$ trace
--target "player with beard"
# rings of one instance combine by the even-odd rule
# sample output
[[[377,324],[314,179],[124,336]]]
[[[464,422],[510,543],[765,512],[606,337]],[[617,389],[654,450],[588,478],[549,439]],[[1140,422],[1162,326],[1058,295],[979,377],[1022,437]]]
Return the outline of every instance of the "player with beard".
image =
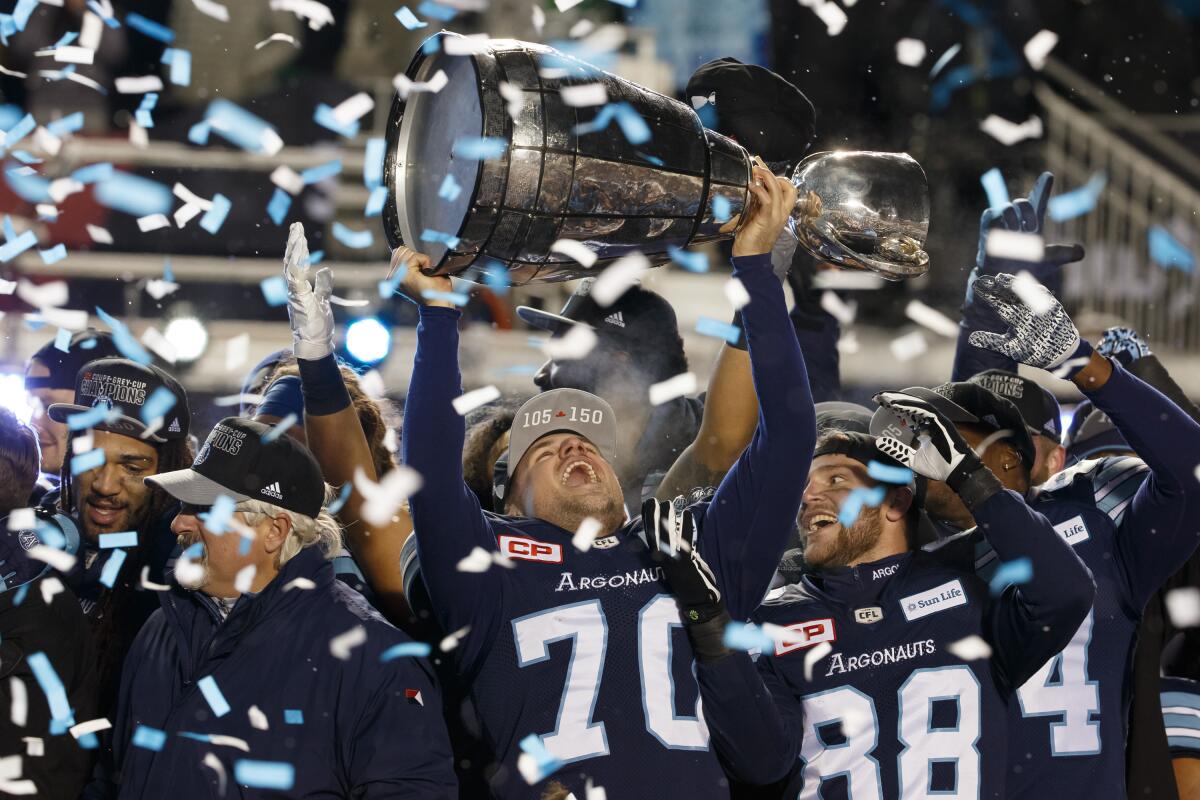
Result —
[[[135,635],[158,604],[155,592],[143,590],[142,580],[164,584],[166,566],[176,544],[169,527],[177,505],[169,495],[143,482],[145,477],[187,466],[193,456],[187,436],[191,417],[185,390],[174,378],[161,369],[120,358],[107,358],[88,362],[77,373],[73,403],[55,403],[47,409],[51,419],[71,426],[72,419],[86,414],[93,448],[104,455],[99,464],[79,471],[72,459],[92,457],[78,451],[78,438],[67,443],[58,497],[47,495],[46,501],[56,501],[60,510],[74,518],[81,532],[81,549],[75,565],[63,578],[78,596],[85,614],[93,622],[101,677],[101,711],[107,714],[115,700],[122,661]],[[103,535],[136,531],[137,545],[126,548],[104,547]],[[112,558],[124,559],[114,578],[107,586],[101,576]],[[159,415],[161,419],[143,419],[145,408]],[[110,410],[97,416],[100,406]]]
[[[553,390],[533,397],[516,413],[504,467],[496,476],[505,514],[485,514],[463,479],[461,456],[465,425],[451,403],[462,391],[457,359],[459,310],[433,298],[450,288],[450,280],[409,269],[400,287],[421,304],[417,348],[404,425],[405,463],[422,474],[423,486],[410,500],[419,563],[409,564],[406,586],[418,568],[443,631],[466,631],[453,653],[459,677],[467,684],[498,764],[491,790],[499,797],[536,797],[551,777],[582,798],[588,777],[612,796],[727,796],[726,779],[709,742],[692,670],[692,656],[673,601],[640,537],[642,518],[628,519],[614,468],[617,428],[611,407],[599,397],[573,389]],[[792,478],[798,463],[804,468],[814,440],[812,405],[800,350],[787,315],[783,291],[771,268],[768,251],[780,235],[796,196],[793,185],[755,167],[752,208],[734,242],[734,273],[747,288],[752,301],[743,309],[756,388],[762,408],[757,433],[712,500],[695,508],[701,541],[734,614],[748,615],[765,593],[799,508],[800,488]],[[545,756],[540,769],[517,771],[522,749]]]
[[[731,616],[705,562],[693,547],[695,524],[686,510],[678,526],[669,513],[659,516],[657,549],[697,656],[697,674],[713,743],[734,777],[756,786],[772,786],[786,797],[905,798],[937,794],[995,799],[1003,797],[1007,741],[1000,720],[1015,691],[1069,636],[1087,612],[1094,591],[1086,569],[1042,516],[1031,511],[1018,493],[1006,490],[949,422],[924,400],[901,393],[886,393],[876,398],[924,434],[920,447],[856,432],[826,431],[818,442],[805,489],[800,521],[810,573],[770,594],[752,619],[780,628],[755,665],[747,653],[729,649],[725,643]],[[970,570],[956,569],[911,546],[914,533],[912,471],[925,477],[947,481],[965,502],[1005,561],[1028,564],[1032,576],[1018,584],[992,590]]]

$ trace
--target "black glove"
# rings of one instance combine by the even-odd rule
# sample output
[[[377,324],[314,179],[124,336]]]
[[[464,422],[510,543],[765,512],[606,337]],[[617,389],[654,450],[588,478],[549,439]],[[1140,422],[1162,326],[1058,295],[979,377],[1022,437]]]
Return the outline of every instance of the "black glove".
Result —
[[[650,499],[643,504],[643,539],[655,563],[663,567],[664,574],[680,609],[681,617],[686,624],[705,622],[725,612],[714,574],[695,548],[696,532],[693,515],[687,508],[677,513],[675,503]]]
[[[1132,363],[1144,357],[1152,354],[1148,345],[1141,337],[1138,332],[1130,328],[1117,326],[1108,328],[1104,333],[1103,337],[1096,347],[1096,351],[1102,355],[1118,361],[1126,368],[1130,367]]]
[[[875,396],[875,401],[901,418],[918,436],[918,448],[890,436],[879,436],[875,444],[884,452],[925,478],[945,482],[963,501],[970,510],[1004,488],[950,421],[925,400],[900,392],[884,392]]]

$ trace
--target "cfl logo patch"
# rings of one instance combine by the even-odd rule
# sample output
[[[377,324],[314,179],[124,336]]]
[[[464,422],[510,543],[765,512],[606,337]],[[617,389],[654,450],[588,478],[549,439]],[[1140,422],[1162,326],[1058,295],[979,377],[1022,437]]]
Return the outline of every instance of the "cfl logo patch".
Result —
[[[562,546],[558,544],[547,543],[527,538],[505,535],[501,535],[499,539],[499,546],[502,553],[511,559],[523,560],[546,563],[561,564],[563,560]]]
[[[788,634],[781,640],[776,641],[775,656],[779,656],[824,642],[836,642],[834,623],[831,617],[783,626]]]

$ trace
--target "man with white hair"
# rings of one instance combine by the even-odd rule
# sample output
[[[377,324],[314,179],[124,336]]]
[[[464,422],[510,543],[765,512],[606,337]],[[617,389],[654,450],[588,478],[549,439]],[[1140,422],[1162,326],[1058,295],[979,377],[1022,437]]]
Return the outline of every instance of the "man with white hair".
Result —
[[[224,793],[229,779],[243,788],[239,796],[323,796],[445,798],[457,795],[450,748],[429,666],[415,655],[427,650],[390,625],[353,590],[335,579],[331,560],[340,547],[340,530],[326,509],[327,488],[315,459],[302,444],[254,420],[229,416],[215,426],[191,467],[146,479],[185,504],[171,526],[185,551],[175,569],[176,585],[161,593],[161,608],[145,624],[125,665],[114,740],[121,798],[205,798]]]

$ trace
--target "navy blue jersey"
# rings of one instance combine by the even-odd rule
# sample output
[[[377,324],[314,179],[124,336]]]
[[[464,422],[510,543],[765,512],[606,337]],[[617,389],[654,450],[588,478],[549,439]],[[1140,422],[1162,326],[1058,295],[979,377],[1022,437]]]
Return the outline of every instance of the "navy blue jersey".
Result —
[[[1112,419],[1142,459],[1126,457],[1084,461],[1060,473],[1030,494],[1029,504],[1053,523],[1055,529],[1092,571],[1097,587],[1094,608],[1065,647],[1022,686],[1010,711],[1011,750],[1010,798],[1053,798],[1084,795],[1093,800],[1125,797],[1125,740],[1132,687],[1131,668],[1137,629],[1147,600],[1189,557],[1200,539],[1197,497],[1200,485],[1191,474],[1200,444],[1200,426],[1166,397],[1116,365],[1105,387],[1087,393]],[[963,536],[975,545],[976,567],[986,579],[999,561],[977,533]]]
[[[462,480],[463,423],[450,402],[462,391],[457,360],[457,310],[422,307],[414,371],[405,412],[405,462],[424,476],[424,488],[411,499],[416,555],[405,558],[407,583],[411,585],[417,570],[442,631],[468,630],[452,654],[458,676],[467,684],[487,742],[499,765],[491,786],[500,797],[538,797],[548,780],[529,785],[518,773],[521,741],[532,734],[563,766],[549,776],[583,798],[586,777],[615,797],[718,797],[729,794],[724,775],[710,744],[694,676],[691,647],[661,573],[636,537],[642,521],[635,519],[581,553],[571,543],[574,534],[544,521],[485,514]],[[794,523],[803,487],[794,475],[806,474],[815,438],[815,420],[802,360],[779,285],[766,255],[735,259],[735,271],[752,297],[743,311],[760,411],[759,425],[751,442],[709,502],[696,507],[700,549],[712,566],[730,612],[746,618],[764,595]],[[476,548],[504,556],[507,562],[482,571],[461,571],[457,565]]]
[[[961,569],[923,551],[907,552],[868,564],[825,570],[774,591],[754,614],[755,621],[795,631],[796,642],[783,641],[756,661],[760,684],[742,653],[699,664],[698,675],[713,739],[735,778],[762,785],[787,777],[786,797],[861,800],[945,796],[996,799],[1003,798],[1008,744],[1004,721],[1015,688],[1065,643],[1089,607],[1093,591],[1085,567],[1053,533],[1047,520],[1030,511],[1020,496],[1004,490],[976,508],[976,518],[991,536],[1009,540],[1000,546],[1009,558],[1030,558],[1034,579],[995,595],[972,569]]]
[[[1200,758],[1200,683],[1185,678],[1162,677],[1160,688],[1160,699],[1163,717],[1172,758]]]

